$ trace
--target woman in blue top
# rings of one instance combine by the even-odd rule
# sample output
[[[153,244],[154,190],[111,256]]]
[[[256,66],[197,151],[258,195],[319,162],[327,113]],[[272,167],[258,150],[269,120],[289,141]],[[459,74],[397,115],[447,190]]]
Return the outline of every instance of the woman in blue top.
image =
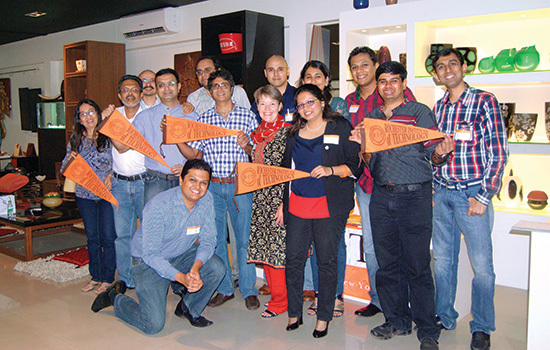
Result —
[[[89,257],[89,270],[91,277],[91,281],[80,290],[87,292],[97,288],[96,294],[103,292],[113,281],[116,267],[115,248],[114,243],[116,236],[114,224],[114,218],[112,205],[78,184],[75,189],[76,200],[83,221],[87,239],[87,245]],[[96,129],[100,121],[98,105],[94,101],[87,99],[83,99],[77,104],[74,119],[74,129],[67,146],[67,152],[63,162],[63,169],[68,161],[80,154],[110,190],[112,173],[112,153],[110,140],[104,135],[98,133]]]
[[[332,112],[326,103],[324,95],[316,85],[306,84],[297,89],[295,96],[296,111],[288,135],[282,166],[308,172],[312,177],[297,180],[285,185],[285,195],[283,199],[284,222],[287,230],[286,243],[286,278],[289,322],[286,329],[290,331],[298,328],[302,321],[302,289],[304,277],[304,267],[308,250],[313,240],[319,268],[319,299],[317,321],[313,336],[317,338],[327,335],[328,322],[332,320],[337,280],[337,257],[338,247],[350,212],[354,206],[354,179],[361,174],[362,168],[358,167],[359,162],[358,155],[360,148],[357,143],[348,140],[352,128],[350,122],[344,119],[340,114]]]

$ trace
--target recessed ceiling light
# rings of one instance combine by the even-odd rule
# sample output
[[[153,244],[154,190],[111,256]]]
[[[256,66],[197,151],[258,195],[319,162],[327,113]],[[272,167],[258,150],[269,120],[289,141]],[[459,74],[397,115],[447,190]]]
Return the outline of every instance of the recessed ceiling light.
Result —
[[[465,22],[469,23],[472,23],[472,20],[468,20]]]
[[[400,29],[401,27],[402,26],[398,25],[394,27],[397,29]]]
[[[527,16],[525,14],[521,14],[523,15],[521,15],[519,16],[523,18]]]
[[[43,16],[47,14],[48,13],[37,11],[33,11],[35,12],[32,12],[25,14],[25,16],[32,17],[34,18]]]
[[[389,32],[391,30],[389,29],[384,29],[384,32]]]
[[[367,31],[368,30],[364,29],[360,31],[363,33],[366,33]]]

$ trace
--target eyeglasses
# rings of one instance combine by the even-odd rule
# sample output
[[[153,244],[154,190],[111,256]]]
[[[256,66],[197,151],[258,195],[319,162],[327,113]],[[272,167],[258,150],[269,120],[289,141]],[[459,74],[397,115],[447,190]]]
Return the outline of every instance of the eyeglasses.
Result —
[[[79,112],[79,116],[82,118],[82,117],[91,116],[95,115],[96,113],[97,112],[93,109],[91,109],[87,112],[83,111]]]
[[[168,86],[172,87],[176,85],[176,81],[172,80],[173,81],[170,81],[166,83],[162,82],[157,85],[159,89],[160,88],[163,88],[167,86]]]
[[[229,88],[229,84],[227,83],[215,83],[217,84],[212,84],[211,89],[211,90],[220,89],[224,89],[224,90]]]
[[[131,92],[135,94],[137,94],[141,91],[137,88],[133,88],[129,89],[128,88],[124,88],[119,91],[123,94],[129,94],[127,93]]]
[[[198,76],[204,74],[208,74],[214,70],[215,69],[211,67],[207,67],[207,68],[196,70],[196,75]]]
[[[309,100],[304,102],[304,103],[296,105],[296,109],[299,111],[303,110],[306,107],[312,107],[317,99],[311,99]]]
[[[143,84],[152,83],[156,82],[155,81],[155,78],[151,78],[149,79],[142,79]]]

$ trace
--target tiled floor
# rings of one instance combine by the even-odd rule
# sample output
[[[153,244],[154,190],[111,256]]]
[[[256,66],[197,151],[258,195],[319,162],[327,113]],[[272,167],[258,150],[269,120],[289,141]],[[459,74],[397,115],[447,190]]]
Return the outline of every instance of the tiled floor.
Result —
[[[316,340],[311,335],[315,322],[313,317],[304,315],[304,326],[293,332],[285,332],[287,320],[285,314],[273,319],[263,319],[259,316],[263,308],[253,311],[247,310],[240,296],[215,309],[207,308],[203,315],[216,323],[212,326],[204,329],[192,328],[187,321],[174,317],[173,310],[178,300],[171,292],[168,299],[166,326],[163,331],[153,336],[146,336],[114,317],[112,307],[95,314],[89,310],[95,295],[80,292],[80,287],[88,280],[84,279],[62,284],[40,280],[12,270],[17,261],[0,253],[0,349],[184,349],[245,349],[258,350],[281,349],[310,349],[314,350],[331,349],[418,349],[419,345],[414,334],[385,341],[378,340],[369,335],[370,329],[382,323],[385,319],[380,314],[370,318],[358,318],[352,313],[360,306],[352,302],[345,302],[345,315],[330,324],[328,337]],[[527,291],[503,287],[497,287],[495,299],[496,307],[497,331],[492,334],[492,349],[505,350],[518,350],[526,348],[526,325]],[[440,349],[469,349],[470,336],[468,324],[469,316],[459,323],[456,331],[443,331],[440,340]],[[269,299],[265,296],[259,296],[262,303]],[[135,295],[134,291],[129,291],[128,295]]]

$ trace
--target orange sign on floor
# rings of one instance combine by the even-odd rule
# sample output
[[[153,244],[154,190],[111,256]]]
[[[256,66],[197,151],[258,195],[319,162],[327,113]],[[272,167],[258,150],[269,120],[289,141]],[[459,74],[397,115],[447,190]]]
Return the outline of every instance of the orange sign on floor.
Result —
[[[174,144],[206,139],[237,135],[241,131],[237,130],[229,129],[211,125],[210,124],[169,116],[165,116],[165,123],[162,124],[163,136],[163,144]]]
[[[363,153],[369,153],[376,152],[416,143],[444,137],[444,133],[420,127],[406,125],[399,123],[377,119],[369,118],[363,118],[364,129],[361,129],[362,139],[361,149]]]
[[[310,173],[302,171],[290,169],[282,167],[272,166],[254,163],[237,162],[234,171],[236,175],[235,188],[235,195],[237,195],[250,192],[277,184],[297,179],[309,177]]]
[[[63,175],[103,199],[118,207],[118,202],[101,180],[81,155],[78,154],[75,158],[71,160],[67,163],[63,172]]]
[[[112,139],[121,143],[164,165],[169,168],[171,168],[143,136],[139,132],[116,108],[115,111],[98,126],[98,131]]]

